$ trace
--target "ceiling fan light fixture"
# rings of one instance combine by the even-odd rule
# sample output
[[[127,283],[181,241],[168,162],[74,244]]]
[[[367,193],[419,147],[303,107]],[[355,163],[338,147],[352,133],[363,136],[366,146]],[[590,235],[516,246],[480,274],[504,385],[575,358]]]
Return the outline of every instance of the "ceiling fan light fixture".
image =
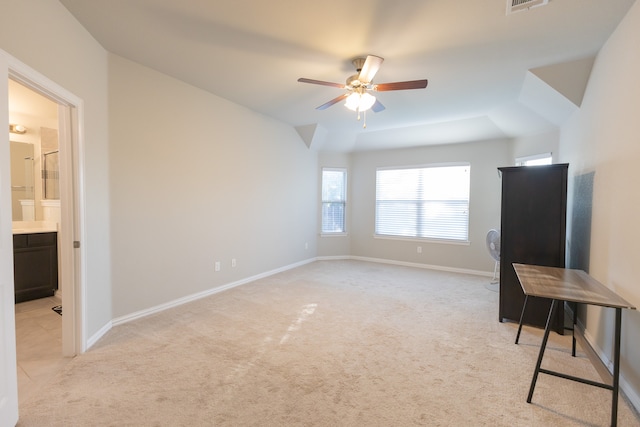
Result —
[[[374,104],[376,100],[374,96],[366,92],[362,93],[354,92],[346,98],[345,105],[347,108],[353,111],[358,111],[362,112],[367,110],[371,108]]]

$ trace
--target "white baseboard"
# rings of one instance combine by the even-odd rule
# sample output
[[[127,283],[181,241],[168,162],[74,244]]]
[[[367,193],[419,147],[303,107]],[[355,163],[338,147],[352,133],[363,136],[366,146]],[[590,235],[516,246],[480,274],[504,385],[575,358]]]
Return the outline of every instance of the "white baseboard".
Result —
[[[113,322],[109,322],[101,328],[87,340],[86,348],[82,351],[86,351],[89,349],[103,337],[106,333],[110,331],[113,325]]]
[[[434,265],[408,262],[393,260],[376,258],[355,256],[330,256],[326,257],[317,257],[316,260],[355,260],[403,266],[428,269],[434,270],[476,275],[486,277],[493,277],[494,272],[490,272],[475,270],[458,268]]]
[[[105,325],[88,339],[85,351],[92,347],[97,342],[113,327],[122,324],[154,314],[231,289],[272,275],[302,266],[315,261],[342,260],[355,260],[412,267],[444,271],[483,276],[492,277],[494,273],[475,270],[455,268],[417,263],[413,263],[393,260],[375,258],[354,256],[326,256],[320,257],[312,258],[249,277],[214,288],[190,295],[171,301],[113,319]]]
[[[611,374],[613,371],[613,363],[609,357],[596,343],[595,339],[585,327],[584,323],[578,320],[577,325],[581,330],[585,339],[591,348],[601,360],[604,365],[609,371]],[[640,412],[640,396],[638,393],[626,379],[622,371],[620,372],[619,381],[619,385],[620,389],[636,411]]]
[[[412,263],[385,259],[351,256],[329,256],[312,258],[269,271],[197,293],[129,314],[112,319],[110,323],[106,325],[90,338],[87,348],[89,348],[94,344],[107,332],[114,326],[122,324],[160,312],[175,307],[231,289],[256,280],[271,276],[278,273],[293,269],[318,260],[342,260],[349,259],[413,267],[469,274],[492,277],[493,273],[475,270],[455,268],[417,263]]]
[[[175,300],[119,317],[113,319],[111,323],[115,326],[148,316],[175,307],[213,295],[269,276],[282,272],[296,268],[315,261],[315,257],[266,272],[210,289],[183,297]]]

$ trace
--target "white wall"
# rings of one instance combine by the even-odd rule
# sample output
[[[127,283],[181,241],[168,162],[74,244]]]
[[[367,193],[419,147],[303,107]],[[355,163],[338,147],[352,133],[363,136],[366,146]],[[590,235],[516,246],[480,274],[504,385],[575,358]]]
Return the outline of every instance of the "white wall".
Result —
[[[111,192],[113,283],[113,318],[124,316],[194,294],[316,257],[318,209],[316,189],[318,185],[317,153],[307,147],[293,128],[169,77],[115,55],[109,55]],[[214,272],[215,261],[221,262],[221,271]],[[238,266],[230,266],[235,257]]]
[[[3,1],[0,17],[0,48],[83,100],[85,108],[84,122],[80,124],[84,131],[85,143],[82,157],[85,191],[85,212],[86,216],[84,249],[86,254],[86,296],[86,328],[85,335],[91,336],[111,320],[111,283],[109,216],[107,81],[107,53],[84,29],[57,0]]]
[[[570,177],[594,172],[593,199],[589,273],[636,306],[640,308],[640,226],[638,222],[640,207],[640,193],[637,188],[640,178],[640,87],[637,80],[640,73],[640,52],[637,45],[640,40],[640,3],[636,2],[597,56],[580,110],[575,114],[561,132],[560,147],[561,160],[570,162]],[[635,405],[640,408],[640,312],[624,310],[623,314],[622,349],[622,374],[625,387],[635,395]],[[589,307],[586,312],[586,333],[606,359],[611,357],[613,323],[612,311]]]
[[[351,193],[351,254],[360,257],[384,259],[464,270],[469,270],[493,273],[494,263],[487,250],[485,241],[487,230],[500,227],[501,182],[497,171],[498,167],[511,165],[513,161],[510,156],[509,140],[497,140],[439,146],[428,146],[416,148],[365,152],[352,153]],[[470,222],[469,245],[463,245],[407,240],[395,240],[374,238],[375,209],[375,187],[376,167],[419,165],[447,162],[469,162],[471,166]],[[417,254],[417,246],[422,246],[422,254]]]

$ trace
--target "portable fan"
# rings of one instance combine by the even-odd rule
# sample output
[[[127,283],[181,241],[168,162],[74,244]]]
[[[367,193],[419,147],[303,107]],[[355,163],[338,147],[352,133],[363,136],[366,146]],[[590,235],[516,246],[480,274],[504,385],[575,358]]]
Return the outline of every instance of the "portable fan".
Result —
[[[500,230],[492,229],[488,231],[486,238],[486,245],[490,255],[494,260],[495,262],[493,278],[491,283],[493,284],[498,283],[497,272],[498,267],[500,260]]]

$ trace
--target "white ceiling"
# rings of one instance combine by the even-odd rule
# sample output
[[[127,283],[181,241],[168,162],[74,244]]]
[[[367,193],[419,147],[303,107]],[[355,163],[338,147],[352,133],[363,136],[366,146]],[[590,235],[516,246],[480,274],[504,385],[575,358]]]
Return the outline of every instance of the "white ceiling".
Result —
[[[550,0],[548,5],[508,15],[505,0],[361,0],[357,1],[261,0],[59,0],[107,50],[296,127],[312,148],[345,151],[469,141],[523,135],[552,130],[582,97],[564,94],[562,82],[578,81],[583,90],[590,68],[592,59],[635,0]],[[376,93],[387,110],[367,114],[367,129],[363,129],[355,114],[339,104],[321,112],[314,108],[343,93],[337,88],[299,83],[299,77],[342,83],[355,71],[350,60],[370,54],[386,58],[373,83],[429,79],[427,89]],[[540,82],[541,78],[572,100],[572,104]],[[544,112],[560,110],[560,116]],[[529,73],[532,69],[547,70],[539,73]]]

